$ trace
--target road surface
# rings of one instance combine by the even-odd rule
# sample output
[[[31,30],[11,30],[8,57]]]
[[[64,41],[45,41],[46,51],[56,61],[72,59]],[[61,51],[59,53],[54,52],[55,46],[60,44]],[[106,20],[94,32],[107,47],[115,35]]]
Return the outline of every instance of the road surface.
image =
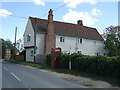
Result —
[[[46,73],[44,72],[39,71],[39,69],[35,69],[31,68],[25,66],[12,63],[4,61],[2,61],[2,88],[84,88],[84,86],[75,84],[64,80],[54,76]]]

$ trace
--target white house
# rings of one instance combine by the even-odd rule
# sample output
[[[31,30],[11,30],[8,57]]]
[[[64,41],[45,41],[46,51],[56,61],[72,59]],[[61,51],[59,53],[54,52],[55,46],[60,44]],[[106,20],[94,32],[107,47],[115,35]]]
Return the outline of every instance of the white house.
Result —
[[[50,53],[51,53],[51,48],[61,48],[63,53],[72,53],[76,52],[77,53],[81,53],[85,55],[92,55],[90,56],[99,55],[104,55],[105,52],[104,47],[104,41],[102,37],[95,28],[88,27],[83,25],[82,20],[78,20],[77,23],[77,24],[66,23],[66,22],[53,21],[53,11],[50,9],[48,17],[48,20],[41,19],[32,17],[29,17],[27,25],[25,30],[24,37],[24,46],[26,50],[26,61],[34,62],[38,62],[43,63],[44,61],[44,56]]]

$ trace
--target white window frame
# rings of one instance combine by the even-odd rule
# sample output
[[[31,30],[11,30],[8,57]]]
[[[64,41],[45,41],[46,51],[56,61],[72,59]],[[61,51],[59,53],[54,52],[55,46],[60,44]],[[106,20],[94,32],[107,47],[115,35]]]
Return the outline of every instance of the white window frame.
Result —
[[[31,34],[28,34],[27,37],[27,42],[30,42],[31,38]]]
[[[101,54],[97,52],[96,51],[95,55],[98,56]]]
[[[77,43],[79,44],[83,43],[83,39],[81,38],[77,38]]]
[[[34,51],[32,50],[30,50],[30,57],[33,57],[34,55]]]
[[[82,51],[78,51],[76,52],[82,54]]]
[[[65,42],[65,37],[64,36],[60,36],[59,39],[60,42]]]

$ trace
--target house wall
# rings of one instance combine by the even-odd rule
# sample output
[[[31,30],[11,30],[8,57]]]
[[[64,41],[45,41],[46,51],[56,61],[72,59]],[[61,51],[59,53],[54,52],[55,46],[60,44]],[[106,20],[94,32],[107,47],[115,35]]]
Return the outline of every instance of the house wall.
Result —
[[[30,47],[34,46],[34,31],[32,27],[31,21],[28,19],[27,25],[24,33],[24,47]],[[35,49],[33,48],[26,48],[26,61],[30,62],[34,62],[34,55],[32,58],[30,55],[30,51]],[[27,36],[28,34],[32,35],[30,37],[30,41],[27,41]]]
[[[33,31],[32,25],[30,20],[29,19],[25,30],[24,37],[24,47],[27,47],[34,46],[34,29]],[[31,36],[30,41],[27,41],[27,35],[30,34]]]
[[[34,52],[34,48],[27,48],[26,51],[26,61],[29,62],[34,62],[34,53],[33,55],[32,57],[30,51],[32,50]]]
[[[103,41],[93,40],[86,39],[82,39],[82,43],[77,43],[77,38],[75,37],[71,37],[65,36],[65,42],[60,42],[60,35],[56,35],[56,48],[60,47],[61,49],[62,47],[62,52],[65,53],[69,53],[69,52],[73,53],[77,52],[76,53],[79,51],[81,51],[81,53],[85,55],[89,55],[93,56],[97,54],[94,53],[100,53],[100,55],[103,55],[105,51],[104,50],[104,45]]]
[[[44,63],[44,48],[45,44],[44,46],[45,40],[45,34],[41,34],[37,33],[36,36],[36,48],[37,46],[36,53],[36,62],[40,63]]]

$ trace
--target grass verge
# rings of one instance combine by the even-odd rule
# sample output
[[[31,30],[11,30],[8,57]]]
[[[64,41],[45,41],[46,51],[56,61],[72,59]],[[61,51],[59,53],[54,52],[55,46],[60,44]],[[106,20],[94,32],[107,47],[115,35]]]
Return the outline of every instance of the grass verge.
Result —
[[[63,73],[73,75],[80,76],[93,79],[96,80],[100,80],[105,81],[111,83],[111,84],[116,86],[120,86],[120,78],[118,78],[106,76],[93,74],[84,72],[80,72],[75,70],[61,69],[54,69],[50,67],[45,65],[46,64],[40,64],[28,62],[23,61],[14,59],[10,59],[8,60],[4,60],[7,61],[12,62],[18,64],[26,65],[39,68],[42,69],[53,71],[60,73]]]

